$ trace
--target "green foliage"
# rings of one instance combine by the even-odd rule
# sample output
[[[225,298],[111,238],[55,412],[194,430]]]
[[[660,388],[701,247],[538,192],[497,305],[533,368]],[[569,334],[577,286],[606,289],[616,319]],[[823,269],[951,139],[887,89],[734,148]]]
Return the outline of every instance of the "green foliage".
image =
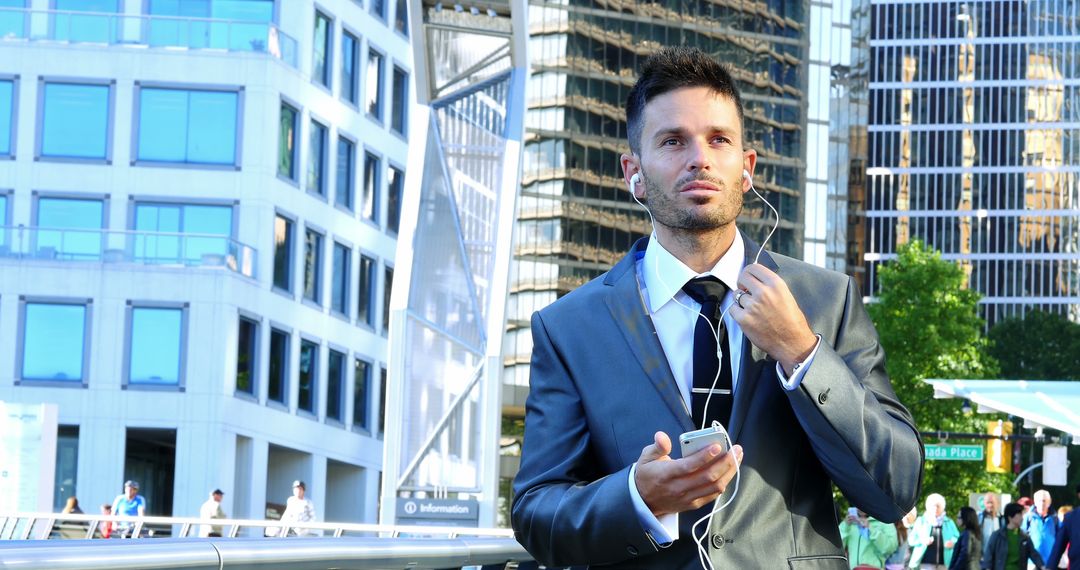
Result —
[[[984,379],[997,377],[998,364],[989,353],[987,341],[982,335],[984,324],[977,311],[980,294],[965,287],[966,277],[962,269],[955,264],[941,259],[940,253],[917,240],[898,248],[896,260],[879,267],[878,275],[881,286],[877,302],[867,307],[876,327],[886,354],[886,367],[897,395],[913,415],[920,431],[985,432],[985,422],[996,416],[965,414],[961,412],[962,401],[955,399],[933,399],[933,389],[923,381],[930,378]],[[968,493],[991,490],[1013,492],[1009,475],[986,474],[983,463],[961,461],[926,462],[922,496],[935,492],[945,496],[950,514],[968,502]]]
[[[1063,315],[1033,310],[1022,317],[1015,317],[1001,321],[990,330],[991,353],[1000,363],[1002,377],[1012,379],[1039,380],[1080,379],[1080,324],[1072,322]]]

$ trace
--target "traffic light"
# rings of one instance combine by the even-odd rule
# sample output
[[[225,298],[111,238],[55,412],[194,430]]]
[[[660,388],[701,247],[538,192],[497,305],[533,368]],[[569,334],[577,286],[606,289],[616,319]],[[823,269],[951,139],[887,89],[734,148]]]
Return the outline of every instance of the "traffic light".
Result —
[[[986,466],[986,471],[992,473],[1007,473],[1012,472],[1012,442],[1001,439],[987,439],[986,444],[985,456]],[[987,435],[995,436],[1012,435],[1013,422],[998,420],[987,422]]]

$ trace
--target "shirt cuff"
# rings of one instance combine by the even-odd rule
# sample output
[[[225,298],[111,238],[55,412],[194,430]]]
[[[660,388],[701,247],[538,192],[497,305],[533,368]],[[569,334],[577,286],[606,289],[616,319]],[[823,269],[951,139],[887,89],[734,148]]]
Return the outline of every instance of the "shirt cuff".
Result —
[[[791,378],[787,378],[781,365],[777,361],[776,368],[777,375],[785,390],[792,391],[799,387],[804,376],[811,364],[821,343],[821,336],[816,333],[817,342],[811,352],[806,359],[796,365]]]
[[[633,505],[639,520],[649,537],[660,547],[666,547],[679,538],[678,513],[671,513],[658,518],[654,515],[641,497],[637,489],[635,481],[636,463],[631,466],[629,473],[628,484]]]

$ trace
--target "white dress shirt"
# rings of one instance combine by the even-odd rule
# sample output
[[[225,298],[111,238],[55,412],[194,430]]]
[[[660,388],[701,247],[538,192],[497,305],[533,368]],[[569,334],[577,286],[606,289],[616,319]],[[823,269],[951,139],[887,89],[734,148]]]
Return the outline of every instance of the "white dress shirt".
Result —
[[[737,391],[742,353],[743,334],[737,322],[727,311],[734,302],[734,292],[738,290],[737,280],[744,266],[745,248],[741,233],[737,232],[735,238],[728,250],[708,273],[698,274],[675,257],[660,244],[655,234],[651,236],[644,255],[637,263],[637,279],[660,342],[689,414],[693,381],[693,336],[701,306],[681,289],[687,282],[698,277],[715,276],[730,289],[720,303],[729,344],[722,349],[729,351],[732,369],[732,398]],[[665,545],[679,538],[678,517],[673,513],[656,518],[639,495],[635,482],[636,463],[630,470],[629,481],[630,492],[639,518],[651,537],[660,545]],[[780,364],[776,365],[777,377],[786,390],[796,390],[818,349],[816,344],[810,355],[798,368],[791,378],[786,378]],[[673,439],[680,434],[668,434]]]

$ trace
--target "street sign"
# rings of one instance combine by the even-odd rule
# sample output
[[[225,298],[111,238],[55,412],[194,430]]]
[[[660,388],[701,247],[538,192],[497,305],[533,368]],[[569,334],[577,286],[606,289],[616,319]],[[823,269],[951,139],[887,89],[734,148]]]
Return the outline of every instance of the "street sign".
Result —
[[[931,461],[983,461],[984,457],[984,449],[982,445],[925,445],[926,456],[926,460]]]
[[[476,527],[479,519],[479,502],[474,499],[463,500],[441,499],[422,499],[404,498],[398,497],[397,502],[397,516],[399,524],[411,524],[445,526],[457,526]]]

